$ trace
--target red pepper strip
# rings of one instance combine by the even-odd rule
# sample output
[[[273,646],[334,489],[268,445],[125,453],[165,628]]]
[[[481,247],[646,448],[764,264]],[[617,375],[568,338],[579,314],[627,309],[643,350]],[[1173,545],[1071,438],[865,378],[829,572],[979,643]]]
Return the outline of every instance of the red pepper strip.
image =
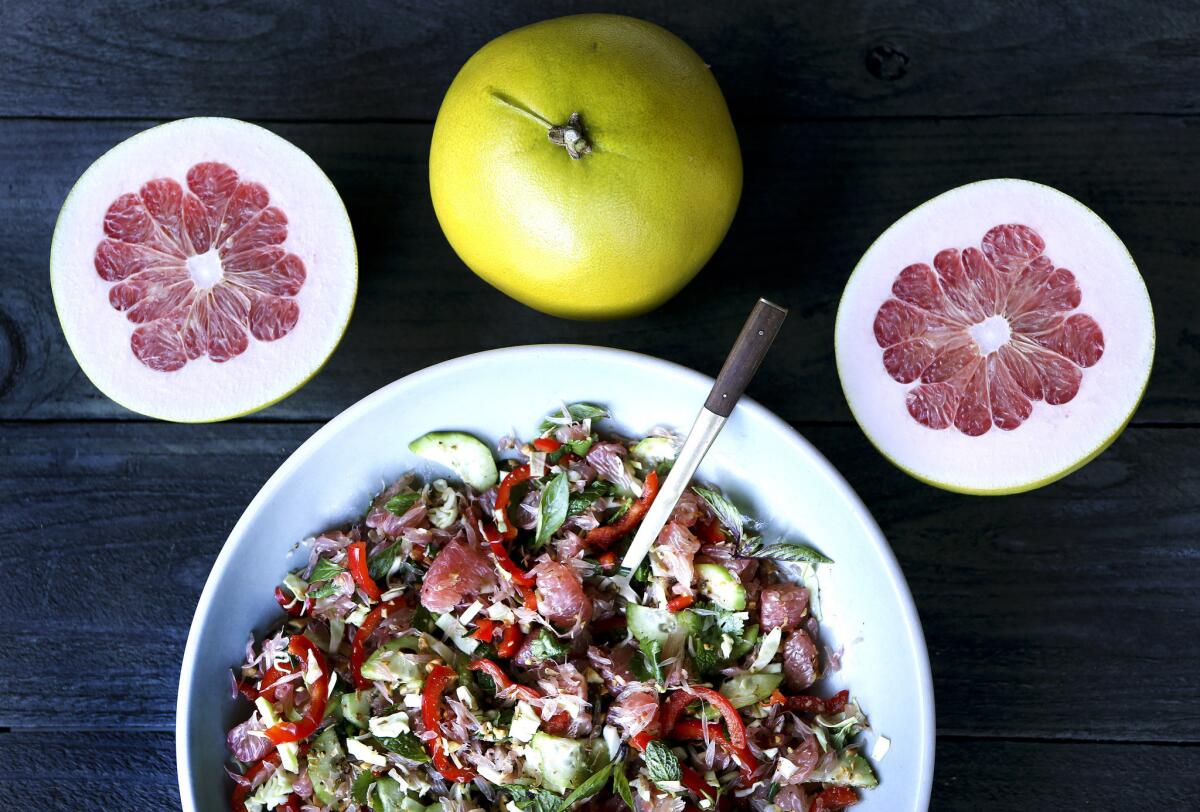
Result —
[[[694,597],[690,595],[681,595],[668,600],[667,607],[670,612],[676,613],[690,606],[694,603]]]
[[[785,697],[784,702],[788,711],[815,715],[820,714],[832,714],[841,712],[845,707],[849,698],[849,692],[844,690],[827,699],[809,695],[800,695]]]
[[[682,712],[688,704],[698,699],[703,700],[715,706],[721,714],[728,730],[729,741],[735,749],[744,750],[747,746],[747,736],[745,726],[738,712],[724,695],[713,689],[701,686],[692,686],[691,691],[677,690],[664,702],[662,714],[662,725],[664,730],[673,730]]]
[[[536,594],[531,590],[530,590],[526,592],[525,591],[523,604],[525,608],[534,611],[538,611],[538,604]]]
[[[288,599],[282,588],[278,585],[274,591],[274,595],[277,602],[284,611],[291,617],[297,617],[303,615],[307,606],[307,601],[301,601],[297,599]]]
[[[497,489],[495,509],[504,519],[505,529],[502,535],[503,540],[511,540],[516,537],[518,530],[515,524],[511,522],[507,514],[507,509],[511,499],[511,490],[518,484],[529,479],[531,475],[529,464],[523,464],[510,471],[500,483]]]
[[[615,542],[632,531],[642,520],[658,493],[659,483],[656,471],[651,471],[646,478],[641,496],[616,522],[595,528],[586,534],[584,541],[590,547],[606,550]]]
[[[856,793],[850,787],[833,787],[819,792],[814,798],[808,812],[822,812],[826,810],[842,809],[848,806],[858,803],[859,799]]]
[[[505,626],[502,636],[501,641],[497,647],[497,655],[503,658],[511,658],[517,653],[523,641],[523,635],[518,625],[514,623]]]
[[[273,752],[254,764],[242,776],[248,783],[244,785],[240,783],[235,784],[231,799],[232,812],[247,812],[245,801],[251,791],[251,785],[256,777],[270,764],[278,764],[279,757],[277,752]]]
[[[542,437],[533,440],[532,444],[535,449],[542,452],[553,453],[564,445],[556,439],[548,437]]]
[[[381,594],[377,585],[369,574],[365,542],[360,541],[350,544],[347,548],[347,559],[348,567],[354,582],[366,595],[371,602],[378,601]]]
[[[494,635],[497,623],[487,617],[482,617],[477,622],[478,629],[470,636],[473,638],[481,641],[485,643],[490,643]]]
[[[671,738],[687,740],[704,740],[707,734],[708,739],[717,741],[728,753],[736,757],[740,764],[742,776],[747,785],[752,784],[754,779],[754,774],[758,767],[758,762],[751,751],[747,748],[738,749],[733,746],[719,724],[706,722],[696,719],[682,719],[677,722],[671,731]]]
[[[310,658],[321,672],[309,686],[310,700],[301,720],[297,722],[283,722],[266,729],[265,734],[275,745],[303,740],[314,732],[323,719],[327,703],[330,671],[324,656],[312,642],[302,635],[296,635],[290,638],[289,652],[301,660],[301,670],[307,668]]]
[[[366,646],[367,639],[387,616],[391,612],[404,608],[407,604],[404,598],[396,598],[380,604],[370,611],[363,621],[355,635],[352,645],[351,660],[351,673],[357,690],[364,690],[372,686],[371,681],[364,679],[361,674],[361,668],[367,657]]]
[[[530,575],[520,568],[511,558],[502,541],[502,537],[495,528],[485,525],[483,529],[485,537],[493,554],[501,566],[512,575],[513,581],[522,592],[535,586],[536,578]]]
[[[285,665],[283,669],[276,668],[275,666],[269,667],[259,682],[259,687],[256,696],[267,696],[269,699],[276,696],[276,692],[271,689],[274,684],[284,677],[294,672],[289,665]]]
[[[534,688],[514,683],[499,665],[492,661],[485,658],[473,661],[469,664],[468,669],[475,671],[482,671],[490,676],[495,683],[498,691],[511,689],[522,699],[528,702],[542,698],[542,694]],[[549,720],[542,723],[550,735],[561,735],[565,733],[570,724],[570,715],[565,711],[560,711]]]
[[[428,675],[423,689],[422,716],[426,729],[437,734],[437,737],[429,741],[430,754],[436,769],[449,782],[466,783],[474,780],[477,774],[467,769],[458,767],[449,758],[443,749],[442,738],[444,734],[440,720],[440,712],[442,696],[447,686],[456,676],[455,671],[445,664],[436,664]]]
[[[617,557],[615,551],[607,551],[598,556],[598,561],[602,569],[606,570],[610,570],[616,567],[618,563]]]
[[[631,738],[630,742],[633,747],[639,751],[644,751],[648,745],[654,738],[649,730],[644,730]]]
[[[681,782],[684,787],[700,798],[707,798],[712,801],[716,796],[715,788],[711,787],[698,772],[689,766],[681,764]]]
[[[706,543],[717,543],[725,540],[726,536],[719,522],[715,521],[709,521],[696,526],[696,534],[699,539]]]

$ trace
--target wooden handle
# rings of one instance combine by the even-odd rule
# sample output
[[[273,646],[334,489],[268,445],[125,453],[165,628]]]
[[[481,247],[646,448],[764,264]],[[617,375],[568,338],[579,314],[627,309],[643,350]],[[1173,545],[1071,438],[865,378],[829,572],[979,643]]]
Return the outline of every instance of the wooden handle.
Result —
[[[751,379],[755,374],[774,340],[788,312],[789,311],[760,297],[740,333],[719,374],[705,404],[705,408],[723,417],[728,417]]]

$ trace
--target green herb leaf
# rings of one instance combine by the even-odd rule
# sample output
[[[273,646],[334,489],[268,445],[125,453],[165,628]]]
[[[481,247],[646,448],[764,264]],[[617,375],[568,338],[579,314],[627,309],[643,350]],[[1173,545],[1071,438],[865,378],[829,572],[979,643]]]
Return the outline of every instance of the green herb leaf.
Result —
[[[712,611],[716,626],[722,632],[738,637],[744,633],[746,612],[734,612],[715,605],[706,608]]]
[[[420,492],[401,492],[392,497],[385,505],[385,509],[396,516],[402,516],[416,504],[420,497]]]
[[[319,558],[314,568],[309,582],[327,581],[332,579],[345,570],[341,565],[337,564],[326,558]]]
[[[542,490],[539,499],[539,511],[535,539],[535,547],[542,547],[562,525],[566,519],[570,498],[568,479],[566,472],[560,472],[551,479]]]
[[[587,403],[570,404],[567,408],[571,418],[571,422],[576,422],[586,419],[600,419],[608,416],[608,412],[604,408]],[[548,416],[541,424],[540,431],[544,432],[564,424],[564,416],[561,410]]]
[[[646,640],[641,642],[640,649],[644,657],[645,662],[646,672],[657,682],[663,682],[663,674],[660,661],[662,652],[662,642],[655,640]]]
[[[631,788],[625,770],[625,766],[622,762],[615,765],[613,775],[613,787],[614,793],[623,800],[630,810],[636,810],[634,803]]]
[[[376,737],[377,741],[390,752],[394,753],[405,759],[416,762],[428,762],[430,758],[420,739],[414,733],[403,733],[394,737]]]
[[[438,630],[432,613],[422,605],[418,605],[414,613],[411,623],[412,627],[427,634],[433,634]]]
[[[678,759],[669,747],[660,740],[653,740],[647,746],[641,757],[645,760],[648,777],[656,783],[679,781],[682,773]]]
[[[518,784],[506,784],[500,788],[510,796],[518,808],[527,812],[558,812],[562,797],[545,789],[537,789]]]
[[[742,537],[745,520],[738,508],[721,494],[713,490],[699,486],[693,486],[692,490],[706,501],[732,536],[734,543],[739,542]]]
[[[377,780],[377,776],[370,770],[363,770],[354,780],[352,784],[352,796],[355,802],[360,806],[365,806],[367,802],[367,796],[372,785]]]
[[[596,440],[594,435],[584,439],[574,440],[567,441],[564,446],[577,456],[582,458],[586,455]]]
[[[306,593],[306,597],[314,600],[332,596],[339,592],[339,585],[333,581],[329,581],[317,587],[310,587]]]
[[[773,802],[775,798],[780,790],[780,785],[774,781],[770,783],[767,796],[768,802]]]
[[[530,654],[538,663],[547,659],[556,659],[566,655],[570,649],[570,645],[558,639],[557,636],[543,628],[538,637],[531,643]]]
[[[378,582],[387,578],[395,561],[397,551],[399,546],[399,541],[386,547],[368,559],[368,569],[370,577]]]
[[[790,562],[805,562],[817,564],[823,564],[834,563],[832,559],[810,546],[798,543],[778,542],[766,545],[760,537],[748,537],[737,551],[738,555],[744,557],[759,558]]]
[[[596,480],[580,492],[571,494],[568,507],[567,516],[576,515],[585,511],[598,500],[611,494],[611,489],[608,484],[600,480]]]
[[[564,812],[577,803],[596,794],[607,784],[615,763],[611,762],[585,780],[582,784],[563,799],[558,807],[558,812]]]

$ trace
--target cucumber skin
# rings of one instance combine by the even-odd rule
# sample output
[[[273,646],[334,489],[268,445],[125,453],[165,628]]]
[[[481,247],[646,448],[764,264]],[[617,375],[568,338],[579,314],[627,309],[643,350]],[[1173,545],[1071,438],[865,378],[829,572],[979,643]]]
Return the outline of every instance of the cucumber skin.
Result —
[[[747,604],[747,597],[745,589],[737,577],[722,565],[714,563],[701,563],[696,565],[695,569],[700,582],[700,591],[707,596],[717,605],[729,611],[744,611]]]
[[[499,476],[494,457],[487,445],[472,435],[463,432],[447,431],[428,432],[409,443],[409,450],[418,456],[449,468],[455,472],[462,481],[477,491],[486,491],[497,483]]]

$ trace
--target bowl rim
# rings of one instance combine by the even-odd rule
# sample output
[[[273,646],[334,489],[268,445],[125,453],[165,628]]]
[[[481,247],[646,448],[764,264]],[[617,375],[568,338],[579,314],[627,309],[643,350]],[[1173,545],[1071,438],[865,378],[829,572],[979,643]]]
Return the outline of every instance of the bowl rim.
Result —
[[[314,432],[283,461],[250,501],[227,536],[205,582],[194,613],[181,662],[176,704],[175,747],[178,785],[183,812],[196,812],[188,735],[199,632],[210,622],[218,583],[223,579],[236,545],[245,534],[245,527],[300,466],[332,437],[383,400],[393,397],[395,393],[497,358],[533,356],[533,360],[548,353],[584,354],[653,369],[711,388],[713,378],[682,365],[642,353],[593,345],[562,343],[547,343],[510,346],[464,355],[428,366],[388,383],[349,406]],[[757,413],[757,417],[774,426],[800,456],[806,458],[851,505],[855,517],[883,562],[889,582],[899,601],[917,671],[921,726],[919,733],[925,751],[918,754],[916,778],[918,809],[928,810],[932,786],[936,738],[935,706],[930,663],[922,627],[912,595],[893,551],[862,499],[822,453],[789,424],[751,397],[743,396],[736,408]]]

